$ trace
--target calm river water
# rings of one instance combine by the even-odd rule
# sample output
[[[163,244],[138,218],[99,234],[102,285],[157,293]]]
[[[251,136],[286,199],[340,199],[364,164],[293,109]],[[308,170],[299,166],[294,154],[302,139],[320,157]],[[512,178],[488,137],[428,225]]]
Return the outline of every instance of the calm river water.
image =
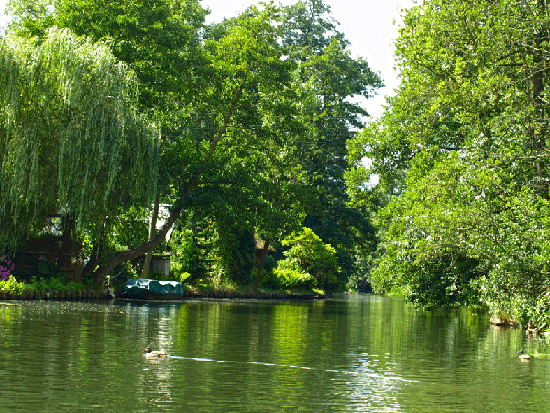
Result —
[[[329,300],[300,302],[268,301],[191,301],[174,304],[55,302],[22,302],[0,303],[0,412],[377,412],[550,412],[550,348],[544,341],[526,338],[522,331],[490,328],[486,315],[476,315],[465,309],[460,311],[425,311],[413,308],[396,299],[354,294]],[[142,352],[147,345],[167,351],[172,357],[159,360],[146,360]],[[516,353],[520,348],[535,356],[529,363],[521,363]]]

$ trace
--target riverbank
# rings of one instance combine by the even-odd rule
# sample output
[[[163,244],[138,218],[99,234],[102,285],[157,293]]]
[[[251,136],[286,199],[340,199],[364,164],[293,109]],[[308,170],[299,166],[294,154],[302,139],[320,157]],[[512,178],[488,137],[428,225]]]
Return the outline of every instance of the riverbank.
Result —
[[[11,300],[88,300],[92,299],[99,300],[110,300],[116,298],[106,291],[100,291],[92,289],[82,289],[77,291],[69,290],[64,291],[50,290],[33,290],[25,289],[19,292],[0,290],[0,301]],[[202,290],[186,290],[183,300],[190,299],[210,298],[217,299],[268,299],[297,300],[322,299],[326,297],[324,294],[306,293],[270,292],[264,291],[260,291],[256,293],[247,291]]]
[[[4,290],[0,290],[0,301],[7,300],[86,300],[91,299],[106,300],[114,298],[105,292],[92,289],[70,290],[59,291],[55,290],[39,290],[23,289],[23,291],[17,292]]]
[[[231,299],[322,299],[327,297],[323,294],[309,293],[300,293],[278,292],[259,291],[255,293],[251,291],[209,290],[202,290],[193,291],[195,290],[188,291],[186,290],[185,298],[208,298]]]
[[[0,280],[0,301],[7,300],[87,300],[91,299],[104,300],[110,300],[114,298],[122,298],[133,299],[124,296],[125,288],[122,284],[114,285],[109,282],[109,289],[101,286],[92,286],[74,282],[58,277],[54,277],[48,280],[32,278],[31,282],[19,282],[11,274],[8,280]],[[260,289],[255,293],[250,285],[238,288],[225,286],[202,285],[200,287],[184,284],[184,295],[180,300],[189,299],[211,298],[224,299],[320,299],[325,298],[324,291],[318,290],[284,291],[278,290]]]

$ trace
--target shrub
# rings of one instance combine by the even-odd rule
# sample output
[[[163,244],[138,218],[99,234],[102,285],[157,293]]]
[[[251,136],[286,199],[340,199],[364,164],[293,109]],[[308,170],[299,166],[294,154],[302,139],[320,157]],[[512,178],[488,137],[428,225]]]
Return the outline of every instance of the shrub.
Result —
[[[341,271],[336,262],[336,250],[329,244],[324,244],[320,238],[309,228],[303,228],[302,231],[292,233],[290,237],[282,241],[283,246],[291,246],[290,250],[284,252],[286,258],[278,262],[278,266],[274,271],[278,278],[282,280],[285,285],[290,287],[299,286],[310,288],[316,287],[321,289],[328,293],[334,292],[339,288],[337,276],[336,275]]]
[[[17,282],[17,281],[13,275],[10,275],[8,279],[6,280],[0,280],[0,290],[4,290],[13,293],[17,294],[21,294],[21,293],[23,289],[23,283],[21,282]]]
[[[11,274],[14,270],[15,266],[11,260],[8,260],[7,255],[4,255],[2,259],[0,261],[0,280],[2,281],[6,281],[10,279]]]

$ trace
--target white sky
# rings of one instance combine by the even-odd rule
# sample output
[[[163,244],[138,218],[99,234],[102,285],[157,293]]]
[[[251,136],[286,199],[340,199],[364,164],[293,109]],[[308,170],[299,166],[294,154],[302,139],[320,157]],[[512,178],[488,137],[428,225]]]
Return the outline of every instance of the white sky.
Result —
[[[7,0],[0,0],[0,25],[2,25],[3,26],[7,20],[7,18],[4,14],[4,10],[7,2]]]
[[[382,113],[385,95],[391,95],[394,88],[399,84],[393,69],[394,62],[392,42],[397,36],[398,24],[394,25],[393,20],[400,21],[400,9],[412,7],[414,0],[325,0],[325,3],[331,6],[333,16],[340,24],[339,30],[344,33],[351,44],[352,55],[366,58],[372,70],[380,72],[386,87],[380,90],[378,96],[367,101],[364,105],[371,115],[378,116]],[[257,4],[258,0],[202,0],[203,6],[212,10],[207,22],[219,22],[225,17],[232,17],[243,11],[251,4]],[[284,5],[294,4],[298,0],[278,0]],[[7,17],[0,13],[0,25],[6,24]],[[4,10],[7,0],[0,0],[0,12]]]

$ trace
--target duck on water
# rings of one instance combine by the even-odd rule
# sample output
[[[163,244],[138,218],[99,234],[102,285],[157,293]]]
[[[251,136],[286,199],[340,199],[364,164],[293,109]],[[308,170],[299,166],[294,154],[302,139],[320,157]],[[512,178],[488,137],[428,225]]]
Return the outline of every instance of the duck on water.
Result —
[[[148,358],[154,359],[155,358],[163,358],[168,357],[170,356],[166,353],[161,351],[153,351],[150,346],[147,346],[144,351],[145,357]]]

